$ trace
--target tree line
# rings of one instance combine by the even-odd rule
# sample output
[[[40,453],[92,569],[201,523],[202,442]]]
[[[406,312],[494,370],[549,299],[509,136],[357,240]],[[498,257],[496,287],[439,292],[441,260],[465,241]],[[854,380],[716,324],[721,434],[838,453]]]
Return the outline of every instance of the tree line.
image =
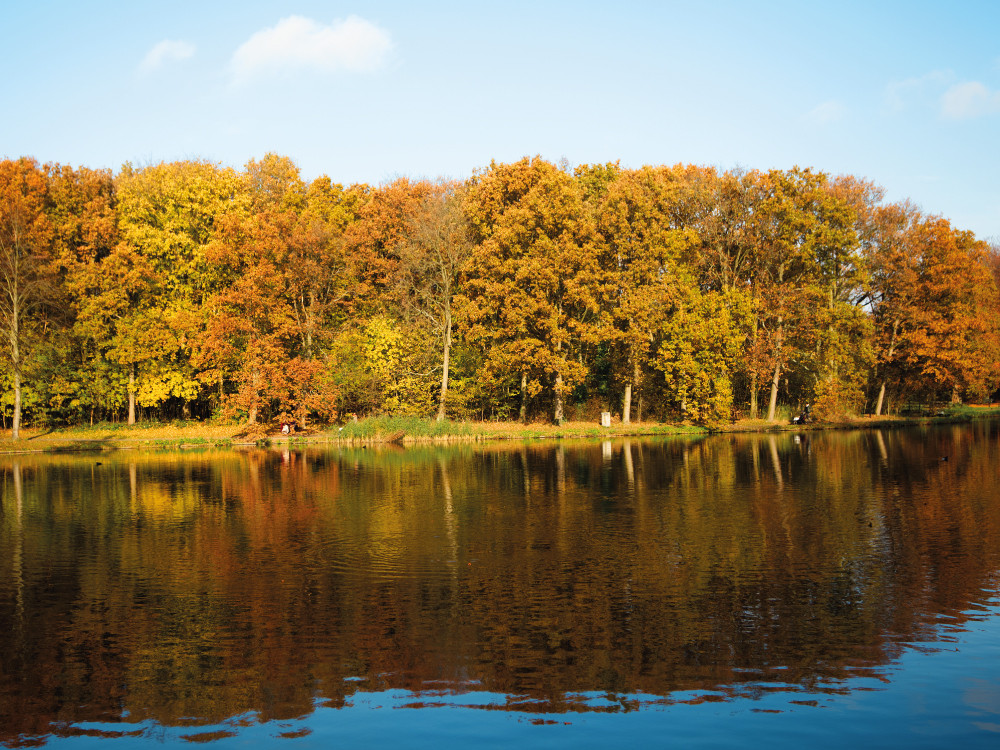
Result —
[[[396,413],[467,419],[591,418],[608,409],[627,422],[649,418],[709,423],[741,416],[772,420],[809,402],[819,418],[897,409],[911,402],[986,400],[1000,383],[1000,250],[907,202],[889,203],[873,182],[808,169],[729,171],[697,166],[558,165],[537,157],[490,165],[463,182],[398,179],[380,186],[336,184],[325,176],[307,182],[287,157],[269,154],[238,169],[203,161],[178,161],[111,171],[46,164],[27,158],[0,160],[0,321],[4,330],[3,419],[17,437],[23,419],[49,425],[118,420],[230,417],[256,423],[292,418],[303,424],[341,420],[347,415]]]

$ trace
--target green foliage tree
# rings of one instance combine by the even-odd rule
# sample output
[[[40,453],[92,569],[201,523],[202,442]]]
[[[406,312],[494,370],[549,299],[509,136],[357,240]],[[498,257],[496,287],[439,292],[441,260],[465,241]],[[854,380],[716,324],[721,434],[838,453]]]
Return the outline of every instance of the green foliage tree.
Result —
[[[667,390],[683,420],[704,424],[728,420],[733,407],[733,377],[742,344],[741,321],[731,313],[734,309],[744,317],[749,316],[749,300],[733,290],[727,292],[701,291],[690,283],[681,289],[658,331],[659,344],[656,354],[655,367],[663,372],[667,385]],[[726,300],[727,295],[738,298]]]

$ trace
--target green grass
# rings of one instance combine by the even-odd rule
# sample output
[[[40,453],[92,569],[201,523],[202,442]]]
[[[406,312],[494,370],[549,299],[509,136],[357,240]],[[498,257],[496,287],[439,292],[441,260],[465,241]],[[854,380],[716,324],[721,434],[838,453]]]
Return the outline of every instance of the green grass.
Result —
[[[315,433],[302,433],[286,436],[267,435],[267,425],[260,425],[256,431],[248,432],[246,426],[195,422],[140,423],[132,426],[116,423],[48,429],[40,428],[25,429],[23,440],[15,441],[0,433],[0,453],[94,451],[134,448],[177,449],[192,447],[228,447],[238,444],[254,444],[263,447],[275,444],[299,447],[327,443],[362,444],[401,440],[407,443],[493,440],[598,439],[632,436],[697,436],[712,432],[751,432],[798,429],[789,425],[791,407],[780,408],[774,422],[743,420],[735,424],[722,424],[705,427],[650,422],[626,425],[616,422],[609,428],[600,427],[592,421],[573,421],[558,425],[546,422],[527,424],[516,422],[459,422],[410,416],[381,416],[323,429]],[[814,428],[863,428],[1000,418],[1000,406],[950,406],[926,408],[920,416],[862,417],[838,423],[815,423]]]
[[[352,440],[373,440],[384,439],[401,432],[410,438],[468,437],[476,434],[467,423],[455,423],[448,420],[437,421],[432,419],[410,416],[380,416],[349,423],[338,429],[325,431],[326,436],[333,439]]]
[[[1000,406],[980,406],[961,404],[945,406],[942,410],[945,416],[952,417],[960,417],[972,419],[985,418],[994,418],[1000,416]]]
[[[23,431],[21,440],[16,441],[9,439],[9,432],[0,436],[0,453],[86,451],[94,451],[130,448],[163,448],[231,446],[239,427],[192,422],[159,423],[147,422],[131,426],[118,423],[102,423],[93,425],[52,428],[28,428]]]
[[[543,423],[523,424],[515,422],[481,422],[471,423],[415,417],[374,417],[327,431],[316,437],[351,442],[382,441],[402,435],[407,442],[429,440],[543,439],[552,438],[601,438],[626,435],[654,435],[703,434],[707,431],[702,427],[650,423],[631,425],[616,424],[609,428],[603,428],[591,422],[566,422],[562,425]]]

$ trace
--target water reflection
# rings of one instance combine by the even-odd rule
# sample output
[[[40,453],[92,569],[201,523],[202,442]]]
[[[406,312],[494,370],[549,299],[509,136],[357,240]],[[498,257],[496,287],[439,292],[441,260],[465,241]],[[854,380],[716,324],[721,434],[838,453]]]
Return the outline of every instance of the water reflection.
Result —
[[[1000,480],[995,425],[912,431],[718,437],[699,441],[624,441],[441,448],[170,453],[17,457],[4,462],[0,531],[0,722],[0,742],[12,744],[52,734],[127,733],[143,726],[208,727],[204,732],[239,732],[242,725],[298,721],[322,708],[340,708],[365,692],[396,691],[409,706],[462,702],[536,713],[625,711],[644,705],[795,693],[805,702],[846,690],[850,679],[886,680],[908,643],[946,641],[995,590],[1000,561]],[[969,685],[970,702],[994,706],[995,685]]]

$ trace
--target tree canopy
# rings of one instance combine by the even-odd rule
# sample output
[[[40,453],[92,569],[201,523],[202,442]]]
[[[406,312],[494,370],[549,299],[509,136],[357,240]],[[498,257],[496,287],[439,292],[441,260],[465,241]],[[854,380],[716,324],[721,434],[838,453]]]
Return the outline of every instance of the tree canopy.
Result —
[[[89,421],[220,417],[255,422],[332,422],[354,415],[393,413],[475,419],[591,419],[608,410],[625,420],[656,419],[705,423],[765,413],[770,420],[810,403],[822,417],[901,409],[911,402],[986,400],[1000,385],[1000,301],[996,247],[908,203],[885,203],[882,190],[864,179],[806,169],[725,172],[691,165],[624,167],[616,163],[565,167],[537,157],[490,165],[462,183],[401,178],[379,186],[338,184],[325,176],[305,181],[293,160],[270,153],[238,170],[199,160],[124,167],[117,173],[9,158],[0,162],[0,309],[4,332],[4,421],[17,436],[23,419],[49,425]]]

